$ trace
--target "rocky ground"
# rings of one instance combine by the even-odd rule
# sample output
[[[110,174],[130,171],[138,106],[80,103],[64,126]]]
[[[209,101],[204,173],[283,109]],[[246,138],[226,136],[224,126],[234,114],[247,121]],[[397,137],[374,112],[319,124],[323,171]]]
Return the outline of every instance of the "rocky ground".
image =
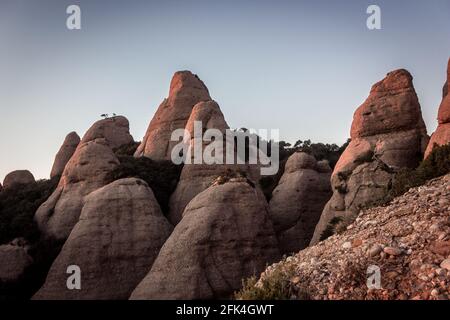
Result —
[[[355,222],[349,226],[342,234],[335,235],[320,243],[267,268],[256,286],[276,275],[282,274],[288,279],[291,298],[307,297],[311,299],[328,300],[353,299],[419,299],[446,300],[450,298],[450,174],[431,181],[423,186],[411,189],[404,195],[395,199],[386,206],[369,209],[361,212]],[[368,289],[366,270],[371,265],[379,266],[381,273],[381,289]]]

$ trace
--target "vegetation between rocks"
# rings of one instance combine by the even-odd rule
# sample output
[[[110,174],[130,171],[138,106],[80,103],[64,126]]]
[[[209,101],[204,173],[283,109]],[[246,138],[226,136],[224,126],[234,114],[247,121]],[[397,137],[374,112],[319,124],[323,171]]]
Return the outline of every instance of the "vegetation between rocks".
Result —
[[[300,281],[295,275],[295,271],[292,264],[288,264],[284,261],[279,265],[283,265],[283,267],[277,267],[268,274],[259,280],[254,276],[247,279],[243,280],[243,287],[240,291],[235,293],[234,298],[238,300],[288,300],[295,297],[297,299],[308,300],[309,296],[306,289],[302,285]]]
[[[35,183],[24,185],[17,185],[2,191],[0,194],[0,244],[8,243],[16,238],[23,238],[30,242],[38,241],[40,234],[34,219],[35,213],[41,204],[45,202],[55,189],[61,177],[57,176],[49,180],[40,180]]]
[[[170,196],[175,189],[179,180],[182,168],[182,165],[176,165],[169,161],[155,161],[145,157],[136,158],[129,155],[119,156],[120,164],[118,167],[108,174],[106,179],[108,183],[121,179],[130,177],[139,178],[145,181],[152,190],[163,212],[167,213]]]

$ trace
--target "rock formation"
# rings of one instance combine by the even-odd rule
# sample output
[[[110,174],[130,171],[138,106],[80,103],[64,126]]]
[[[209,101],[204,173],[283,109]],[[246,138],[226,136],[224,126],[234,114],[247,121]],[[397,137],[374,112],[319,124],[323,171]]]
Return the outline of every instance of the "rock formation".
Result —
[[[332,174],[331,183],[333,190],[333,196],[327,204],[316,227],[311,244],[317,243],[330,225],[336,219],[352,219],[362,207],[378,201],[385,197],[390,187],[393,174],[397,169],[404,167],[415,167],[421,159],[428,142],[428,138],[419,103],[412,82],[412,76],[405,70],[399,70],[389,73],[384,79],[373,86],[368,99],[355,111],[351,131],[351,142],[340,158]]]
[[[171,135],[175,129],[184,128],[187,122],[193,108],[198,102],[211,100],[208,89],[200,79],[189,71],[181,71],[175,73],[172,79],[170,86],[169,96],[162,102],[151,121],[146,134],[141,144],[138,148],[135,154],[136,157],[145,156],[155,160],[170,160],[172,147],[178,143],[170,141]]]
[[[269,213],[274,226],[282,253],[289,253],[296,252],[308,246],[314,232],[315,227],[318,221],[326,203],[330,198],[332,193],[330,183],[331,169],[326,161],[317,162],[314,157],[305,153],[294,153],[287,161],[283,175],[272,194]]]
[[[70,159],[75,151],[77,147],[80,142],[80,138],[76,132],[70,132],[66,137],[63,143],[55,157],[54,164],[53,164],[50,176],[52,178],[58,176],[62,174],[67,163]]]
[[[37,211],[35,217],[39,227],[46,235],[61,240],[65,240],[74,226],[77,222],[83,206],[85,196],[106,184],[105,179],[108,173],[114,169],[119,165],[119,161],[112,149],[112,146],[118,147],[122,143],[129,143],[131,138],[128,131],[124,129],[124,125],[129,123],[124,117],[117,117],[112,119],[107,119],[96,122],[88,131],[78,146],[75,152],[65,167],[57,188],[49,198]]]
[[[436,130],[432,135],[429,143],[425,153],[425,158],[430,154],[433,149],[434,145],[445,145],[450,143],[450,95],[448,95],[449,84],[450,78],[450,60],[449,58],[447,73],[447,81],[444,86],[443,93],[443,97],[438,113],[438,126]]]
[[[51,267],[44,286],[36,294],[33,299],[128,299],[132,291],[148,272],[158,254],[159,250],[172,231],[172,227],[162,213],[152,191],[143,180],[132,178],[118,180],[93,192],[87,196],[80,218],[63,247],[61,252]],[[76,265],[80,267],[81,273],[81,290],[68,290],[66,286],[67,275],[66,270],[69,265]]]
[[[28,254],[26,248],[12,244],[0,245],[0,282],[14,282],[20,279],[24,273],[26,269],[32,262],[32,258]]]
[[[268,267],[261,277],[261,281],[271,281],[273,287],[277,282],[289,289],[288,298],[306,298],[313,300],[450,300],[450,227],[448,223],[450,202],[450,175],[433,180],[422,186],[411,189],[404,195],[395,199],[387,206],[363,210],[355,221],[343,233],[332,236],[318,244],[307,248],[277,264]],[[367,288],[369,274],[375,275],[374,265],[380,268],[380,288]],[[376,286],[376,280],[371,283]]]
[[[280,257],[275,234],[268,213],[268,206],[263,194],[257,189],[249,185],[245,179],[233,178],[228,182],[210,187],[195,197],[185,209],[182,220],[175,228],[172,234],[162,248],[150,272],[131,294],[131,299],[199,299],[226,298],[241,286],[242,279],[261,272],[266,264]]]
[[[202,163],[194,164],[194,152],[195,139],[200,142],[203,152],[210,143],[202,140],[202,136],[207,129],[214,129],[218,130],[223,134],[229,128],[217,103],[213,101],[199,102],[194,107],[186,125],[186,135],[183,141],[190,147],[188,153],[191,158],[191,164],[185,164],[183,168],[177,188],[171,196],[169,204],[169,219],[175,226],[181,219],[182,214],[186,206],[195,196],[209,187],[217,177],[239,171],[245,173],[255,181],[259,180],[256,165],[240,164],[225,164],[225,156],[221,159],[224,164],[207,164],[203,159]],[[203,132],[198,132],[201,136],[195,137],[194,127],[195,121],[202,124]],[[222,146],[225,155],[226,142],[224,141]]]
[[[3,188],[6,189],[15,186],[19,185],[30,184],[35,182],[35,179],[31,172],[27,170],[16,170],[6,175],[3,182]]]
[[[122,116],[113,117],[97,121],[91,127],[85,134],[83,138],[82,142],[92,141],[99,138],[104,138],[107,142],[111,149],[115,149],[119,147],[133,142],[134,141],[133,137],[129,134],[129,123],[128,119]]]

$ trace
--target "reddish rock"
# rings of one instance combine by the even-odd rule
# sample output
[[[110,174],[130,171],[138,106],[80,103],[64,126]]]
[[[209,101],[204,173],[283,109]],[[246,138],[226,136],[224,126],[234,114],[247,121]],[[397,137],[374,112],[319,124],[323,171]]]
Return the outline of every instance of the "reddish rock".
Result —
[[[448,93],[450,76],[450,58],[449,60],[447,74],[447,81],[444,86],[443,94],[443,98],[438,111],[438,126],[436,130],[432,135],[429,143],[425,153],[425,159],[430,154],[433,149],[435,145],[445,145],[450,143],[450,95],[446,94]]]
[[[80,138],[76,132],[70,132],[66,137],[55,158],[52,168],[50,176],[52,178],[58,176],[62,174],[67,163],[70,159],[75,151],[77,147],[80,142]]]
[[[355,112],[351,130],[351,142],[338,161],[331,177],[331,183],[333,190],[333,195],[327,204],[316,227],[311,244],[317,243],[325,236],[324,231],[333,227],[330,223],[336,217],[345,222],[350,222],[361,209],[384,198],[389,190],[394,173],[401,168],[414,168],[419,163],[428,142],[428,138],[419,103],[412,82],[412,76],[405,70],[398,70],[389,73],[384,79],[373,86],[369,96],[366,100]]]
[[[412,77],[408,71],[401,69],[389,73],[383,80],[375,84],[372,88],[369,96],[366,100],[355,112],[351,129],[351,138],[353,139],[387,133],[403,131],[425,127],[418,99],[412,83]]]
[[[190,116],[193,107],[199,102],[211,100],[208,89],[200,79],[189,71],[181,71],[175,73],[172,79],[170,86],[169,96],[162,102],[151,121],[144,138],[141,144],[138,148],[135,154],[136,157],[145,156],[155,160],[170,160],[172,148],[179,142],[170,141],[171,135],[175,129],[184,128]]]
[[[114,149],[126,144],[133,142],[134,140],[129,131],[129,123],[128,119],[122,116],[116,116],[114,117],[100,120],[94,123],[85,134],[82,139],[81,143],[92,141],[99,138],[105,139],[111,149]]]
[[[31,172],[27,170],[16,170],[6,175],[3,182],[3,188],[6,189],[15,186],[19,185],[23,185],[33,183],[35,182],[35,179]]]
[[[435,241],[430,248],[430,252],[431,251],[444,257],[446,257],[450,256],[450,241]]]

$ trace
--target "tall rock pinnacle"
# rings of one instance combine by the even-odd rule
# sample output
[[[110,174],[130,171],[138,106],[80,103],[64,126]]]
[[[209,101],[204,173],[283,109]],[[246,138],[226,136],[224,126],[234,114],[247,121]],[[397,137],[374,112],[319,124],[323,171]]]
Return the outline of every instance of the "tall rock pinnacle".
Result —
[[[408,167],[413,168],[419,163],[428,141],[426,130],[417,96],[412,83],[412,77],[407,70],[396,70],[388,74],[384,79],[373,86],[369,96],[366,100],[355,112],[351,130],[351,142],[337,163],[331,178],[333,193],[332,197],[325,207],[310,244],[316,243],[325,236],[324,232],[332,227],[333,221],[350,221],[359,213],[360,209],[385,197],[389,191],[394,173],[401,168]]]
[[[432,150],[435,145],[445,145],[450,143],[450,96],[448,93],[450,86],[450,60],[449,58],[447,73],[447,81],[444,86],[443,93],[443,99],[440,105],[438,113],[438,126],[436,130],[432,135],[425,154],[425,158],[430,154]]]
[[[135,153],[135,157],[145,156],[155,160],[169,160],[173,146],[179,142],[171,142],[170,139],[173,130],[185,127],[194,106],[201,101],[207,101],[211,100],[208,89],[200,79],[189,71],[179,71],[174,74],[170,86],[169,96],[162,102],[151,121],[144,138],[141,144]]]

